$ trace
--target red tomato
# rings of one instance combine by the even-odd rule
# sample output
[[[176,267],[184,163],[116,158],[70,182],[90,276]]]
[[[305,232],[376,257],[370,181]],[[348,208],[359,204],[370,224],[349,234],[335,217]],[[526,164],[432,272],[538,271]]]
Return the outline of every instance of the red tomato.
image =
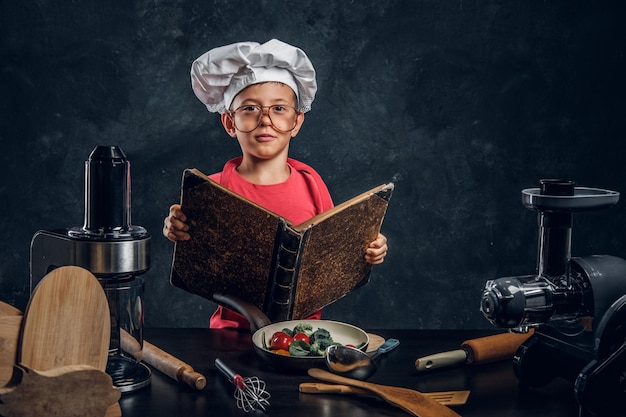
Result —
[[[352,344],[346,344],[345,346],[347,347],[356,348],[356,346]]]
[[[310,344],[310,339],[306,334],[302,333],[297,333],[293,336],[293,340],[300,340]]]
[[[289,350],[289,345],[293,342],[293,338],[286,333],[281,331],[275,332],[272,336],[270,340],[270,348],[273,350],[278,350],[280,349],[285,350]]]

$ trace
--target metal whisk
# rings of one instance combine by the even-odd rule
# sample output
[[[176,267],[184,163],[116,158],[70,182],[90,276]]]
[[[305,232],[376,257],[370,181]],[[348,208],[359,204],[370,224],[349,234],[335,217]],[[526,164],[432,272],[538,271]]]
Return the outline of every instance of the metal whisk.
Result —
[[[234,397],[237,401],[237,407],[246,412],[259,408],[265,410],[265,407],[269,406],[269,401],[270,395],[266,388],[265,382],[254,376],[245,378],[231,370],[220,358],[215,359],[215,365],[228,380],[236,386]]]

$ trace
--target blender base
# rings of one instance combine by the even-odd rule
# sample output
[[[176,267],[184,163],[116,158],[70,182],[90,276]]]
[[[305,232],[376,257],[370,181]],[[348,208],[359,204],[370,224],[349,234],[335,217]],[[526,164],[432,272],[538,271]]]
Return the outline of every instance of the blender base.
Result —
[[[107,364],[106,373],[110,375],[113,381],[113,385],[123,393],[131,392],[147,386],[151,383],[151,369],[142,362],[138,363],[135,360],[126,358],[122,356],[117,356],[115,357],[110,357]]]

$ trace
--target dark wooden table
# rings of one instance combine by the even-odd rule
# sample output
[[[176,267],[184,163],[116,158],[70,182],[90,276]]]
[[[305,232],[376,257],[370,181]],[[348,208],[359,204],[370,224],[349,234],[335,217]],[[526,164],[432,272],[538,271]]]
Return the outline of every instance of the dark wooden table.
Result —
[[[302,394],[298,392],[298,383],[315,380],[305,374],[284,374],[270,369],[252,347],[250,333],[231,330],[188,329],[145,329],[145,339],[162,349],[188,363],[207,377],[207,387],[201,391],[194,390],[169,378],[153,368],[151,385],[136,391],[123,394],[120,402],[124,417],[240,416],[246,414],[237,409],[233,395],[234,388],[215,367],[214,360],[219,357],[228,365],[243,376],[256,376],[265,381],[271,394],[271,406],[265,414],[269,416],[354,417],[379,416],[393,416],[404,417],[410,414],[379,399],[359,396],[328,394]],[[579,416],[572,383],[559,378],[543,388],[521,393],[510,361],[477,366],[461,366],[420,374],[414,369],[414,362],[419,357],[446,350],[456,349],[464,340],[494,333],[482,331],[416,330],[365,330],[388,338],[398,338],[401,343],[397,349],[380,358],[378,372],[370,378],[371,382],[414,389],[424,392],[458,390],[472,390],[467,404],[453,408],[464,417],[483,417],[487,416],[510,417],[560,417]],[[263,415],[261,412],[248,415]]]

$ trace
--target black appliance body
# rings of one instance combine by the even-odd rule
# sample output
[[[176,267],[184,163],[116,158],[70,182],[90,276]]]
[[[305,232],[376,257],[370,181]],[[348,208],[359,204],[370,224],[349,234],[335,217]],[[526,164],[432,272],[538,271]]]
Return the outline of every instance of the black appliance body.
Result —
[[[581,416],[626,416],[626,273],[626,260],[611,255],[597,255],[571,258],[571,238],[574,213],[609,208],[619,201],[619,193],[608,190],[575,186],[574,182],[559,180],[540,180],[540,187],[522,190],[522,201],[525,207],[538,212],[539,231],[537,269],[536,274],[501,278],[487,281],[481,300],[481,312],[495,326],[521,332],[534,328],[535,332],[516,352],[513,363],[521,388],[526,389],[544,386],[557,377],[563,377],[572,381]]]

